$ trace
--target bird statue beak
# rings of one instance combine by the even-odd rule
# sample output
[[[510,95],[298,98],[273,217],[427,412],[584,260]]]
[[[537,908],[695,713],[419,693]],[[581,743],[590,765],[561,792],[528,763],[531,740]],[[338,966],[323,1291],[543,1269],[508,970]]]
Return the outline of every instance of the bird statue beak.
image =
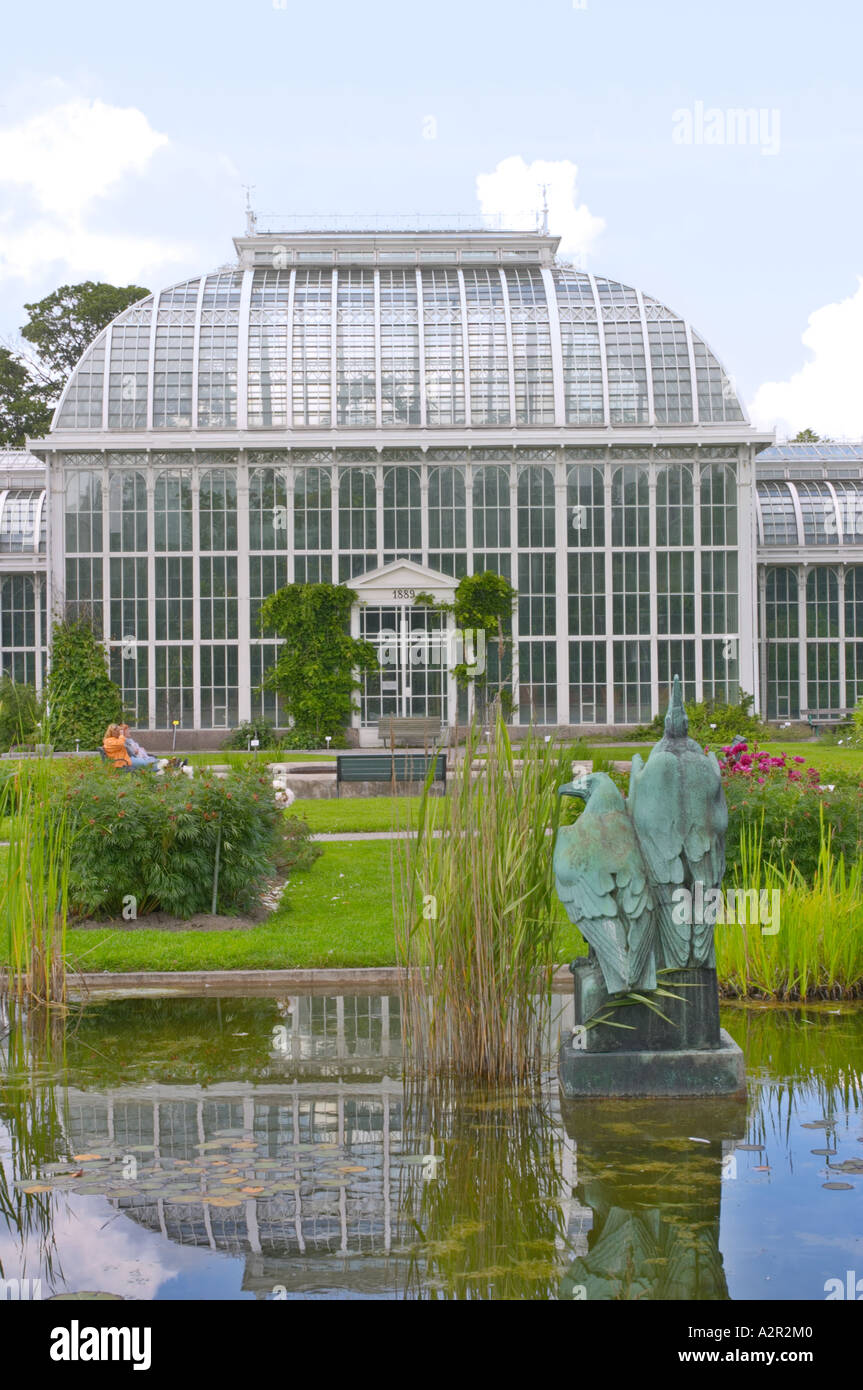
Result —
[[[559,797],[566,796],[574,797],[586,800],[587,792],[587,785],[585,780],[563,784],[558,788],[557,794]]]

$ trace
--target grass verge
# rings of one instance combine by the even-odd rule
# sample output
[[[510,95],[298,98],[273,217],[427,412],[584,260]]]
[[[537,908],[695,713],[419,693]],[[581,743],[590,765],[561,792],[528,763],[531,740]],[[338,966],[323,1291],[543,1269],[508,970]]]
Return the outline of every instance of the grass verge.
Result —
[[[354,844],[347,842],[328,845],[320,859],[309,869],[292,876],[283,905],[264,925],[235,933],[196,931],[185,932],[90,930],[69,929],[67,939],[70,967],[78,971],[180,971],[216,969],[268,969],[387,966],[396,964],[391,885],[391,845],[385,842]],[[584,948],[578,933],[561,913],[556,942],[557,958],[564,962]]]

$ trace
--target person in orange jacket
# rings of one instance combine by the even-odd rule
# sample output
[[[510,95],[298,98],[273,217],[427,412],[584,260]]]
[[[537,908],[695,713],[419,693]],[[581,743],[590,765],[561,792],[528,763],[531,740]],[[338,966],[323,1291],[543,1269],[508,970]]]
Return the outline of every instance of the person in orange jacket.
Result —
[[[127,769],[131,767],[131,760],[121,728],[116,724],[110,724],[107,729],[103,741],[103,749],[107,758],[111,762],[115,769]]]

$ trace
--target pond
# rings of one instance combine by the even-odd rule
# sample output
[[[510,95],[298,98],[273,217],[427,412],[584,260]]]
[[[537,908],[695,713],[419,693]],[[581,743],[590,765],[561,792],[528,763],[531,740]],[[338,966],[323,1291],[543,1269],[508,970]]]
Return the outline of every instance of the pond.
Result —
[[[748,1079],[747,1101],[560,1102],[552,1066],[542,1084],[511,1093],[404,1085],[398,997],[300,995],[280,998],[116,999],[82,1006],[48,1037],[9,1029],[0,1044],[0,1270],[6,1288],[41,1297],[90,1289],[143,1300],[404,1299],[826,1299],[831,1280],[863,1279],[862,1009],[855,1006],[725,1008],[722,1023],[745,1050]],[[557,998],[557,1032],[568,1026],[569,999]]]

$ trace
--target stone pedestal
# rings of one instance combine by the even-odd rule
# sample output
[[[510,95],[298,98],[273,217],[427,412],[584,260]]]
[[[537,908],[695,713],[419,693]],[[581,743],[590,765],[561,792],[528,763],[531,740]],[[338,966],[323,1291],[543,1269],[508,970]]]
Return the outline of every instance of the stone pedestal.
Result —
[[[718,992],[715,968],[679,969],[659,977],[659,983],[678,997],[651,996],[660,1013],[644,1004],[615,1005],[606,990],[597,961],[582,958],[573,963],[575,1028],[560,1050],[559,1075],[563,1095],[568,1098],[611,1096],[714,1096],[742,1094],[745,1090],[743,1052],[719,1025]],[[608,1018],[607,1022],[587,1024],[598,1017]]]

